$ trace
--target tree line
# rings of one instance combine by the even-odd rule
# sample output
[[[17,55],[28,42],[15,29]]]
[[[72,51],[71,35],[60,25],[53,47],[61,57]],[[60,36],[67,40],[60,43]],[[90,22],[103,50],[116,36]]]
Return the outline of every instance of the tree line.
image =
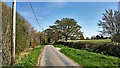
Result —
[[[16,24],[16,50],[15,48],[16,55],[18,55],[24,50],[29,48],[33,48],[40,45],[41,44],[45,43],[47,38],[44,32],[39,32],[35,29],[34,28],[31,24],[27,22],[28,21],[24,19],[26,18],[23,18],[17,11]],[[2,63],[3,67],[5,65],[10,65],[11,48],[12,42],[12,34],[13,30],[12,25],[12,9],[6,5],[6,4],[2,2],[2,22],[1,21],[0,23],[2,23],[2,39],[3,39],[2,44],[3,44],[2,49],[2,59],[3,59]]]
[[[56,41],[63,40],[61,41],[65,40],[63,41],[72,40],[79,40],[77,39],[81,40],[79,39],[83,40],[84,38],[84,36],[83,31],[82,33],[80,29],[83,28],[79,25],[78,25],[76,20],[72,18],[64,18],[60,20],[56,20],[54,23],[54,25],[50,26],[49,27],[49,28],[45,30],[46,33],[48,37],[48,39],[49,43],[52,39],[52,41]],[[92,36],[91,39],[106,39],[110,39],[114,42],[120,42],[120,12],[116,10],[114,11],[111,9],[107,10],[106,9],[104,14],[103,12],[103,15],[102,20],[99,20],[98,26],[103,29],[100,31],[98,31],[102,33],[100,35]],[[90,38],[87,37],[86,39],[90,39]]]

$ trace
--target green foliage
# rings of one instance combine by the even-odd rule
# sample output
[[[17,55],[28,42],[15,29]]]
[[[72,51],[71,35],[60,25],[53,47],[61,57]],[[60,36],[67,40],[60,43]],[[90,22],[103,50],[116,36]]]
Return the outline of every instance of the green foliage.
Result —
[[[42,33],[44,32],[37,32],[33,27],[33,26],[26,21],[25,18],[23,18],[17,11],[16,22],[16,47],[15,49],[16,55],[19,55],[19,53],[28,48],[32,48],[31,47],[33,48],[39,45],[40,44],[44,43],[46,41],[42,41],[46,39],[46,38]],[[2,50],[3,48],[2,53],[2,59],[3,57],[2,65],[10,65],[11,48],[12,42],[13,30],[12,26],[13,28],[12,19],[12,9],[6,5],[6,4],[2,2],[2,32],[3,38],[2,36],[3,40],[3,43]],[[40,38],[41,37],[43,38]]]
[[[28,43],[29,40],[27,31],[28,27],[26,24],[28,23],[18,14],[17,15],[17,23],[16,36],[17,37],[16,40],[17,45],[16,46],[16,54],[18,54],[26,48],[30,47],[29,46],[29,41]]]
[[[81,39],[79,38],[84,39],[83,34],[80,30],[81,26],[78,25],[76,21],[77,20],[75,20],[71,18],[64,18],[60,20],[56,20],[54,24],[56,24],[52,26],[48,26],[50,27],[44,31],[48,34],[48,36],[49,38],[55,41],[57,41],[61,39],[65,39],[66,42],[68,39]]]
[[[11,43],[12,45],[11,41],[12,43],[11,37],[12,39],[12,11],[8,6],[7,7],[5,3],[2,3],[1,7],[2,5],[2,10],[1,8],[2,12],[2,22],[1,21],[0,23],[2,23],[2,44],[3,44],[2,49],[2,56],[3,60],[2,58],[3,62],[2,60],[2,65],[9,65],[10,61],[10,56],[11,52],[10,54],[11,50],[10,52],[11,48]]]
[[[42,45],[37,48],[34,48],[28,55],[24,57],[15,64],[18,66],[35,66],[38,60],[38,58],[41,52],[41,49],[45,46]]]
[[[65,55],[69,57],[78,63],[82,66],[86,68],[88,67],[89,68],[89,66],[92,67],[105,67],[103,68],[112,67],[119,67],[120,61],[120,59],[116,57],[108,56],[102,54],[98,54],[93,52],[89,52],[85,50],[81,50],[67,47],[68,46],[60,45],[55,45],[56,47],[60,47],[61,48],[61,52],[65,54]]]
[[[118,57],[120,57],[120,44],[113,43],[107,42],[99,42],[100,40],[98,42],[94,42],[87,40],[89,41],[85,40],[87,41],[72,42],[57,42],[54,44],[62,44],[66,46],[78,49],[83,49],[94,52],[99,53],[105,54],[106,55],[110,55]]]
[[[83,33],[80,34],[80,39],[83,40],[85,39]]]
[[[112,36],[111,40],[115,42],[120,42],[120,34],[118,35],[116,34]]]

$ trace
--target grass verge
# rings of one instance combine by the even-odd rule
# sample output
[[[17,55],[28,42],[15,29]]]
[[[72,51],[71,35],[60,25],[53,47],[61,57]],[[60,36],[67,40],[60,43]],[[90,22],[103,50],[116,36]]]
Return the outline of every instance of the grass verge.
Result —
[[[32,49],[32,50],[28,55],[23,57],[23,58],[20,59],[22,60],[18,60],[16,64],[18,66],[35,66],[37,64],[38,58],[41,52],[41,50],[44,46],[45,45],[40,45],[39,47]]]
[[[119,58],[111,56],[107,56],[105,55],[92,52],[89,52],[85,50],[76,49],[61,45],[55,45],[55,47],[60,47],[61,48],[61,52],[67,56],[72,59],[76,62],[82,66],[86,68],[89,67],[93,66],[92,67],[98,66],[96,67],[105,67],[103,68],[107,67],[105,68],[110,67],[119,67],[120,65],[120,61],[119,63],[120,59]]]

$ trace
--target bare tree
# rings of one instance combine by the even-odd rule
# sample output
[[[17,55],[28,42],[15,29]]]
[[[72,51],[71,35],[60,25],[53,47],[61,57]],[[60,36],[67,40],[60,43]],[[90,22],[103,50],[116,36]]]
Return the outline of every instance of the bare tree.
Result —
[[[114,11],[114,13],[112,9],[109,10],[105,10],[107,11],[103,14],[102,20],[98,21],[101,23],[98,23],[99,26],[103,28],[103,30],[101,31],[104,35],[108,34],[108,35],[112,36],[112,40],[116,42],[120,42],[118,38],[116,38],[116,36],[120,38],[120,12],[118,11]]]

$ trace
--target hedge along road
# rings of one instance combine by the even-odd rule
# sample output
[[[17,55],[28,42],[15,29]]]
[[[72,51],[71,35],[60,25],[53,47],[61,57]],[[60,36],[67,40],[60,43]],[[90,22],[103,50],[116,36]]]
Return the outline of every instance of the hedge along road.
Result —
[[[44,49],[41,56],[41,60],[39,61],[39,65],[42,66],[59,66],[62,67],[60,66],[64,67],[68,67],[66,66],[70,67],[79,68],[83,68],[81,66],[70,59],[56,49],[55,48],[53,45],[46,45],[44,48]]]

